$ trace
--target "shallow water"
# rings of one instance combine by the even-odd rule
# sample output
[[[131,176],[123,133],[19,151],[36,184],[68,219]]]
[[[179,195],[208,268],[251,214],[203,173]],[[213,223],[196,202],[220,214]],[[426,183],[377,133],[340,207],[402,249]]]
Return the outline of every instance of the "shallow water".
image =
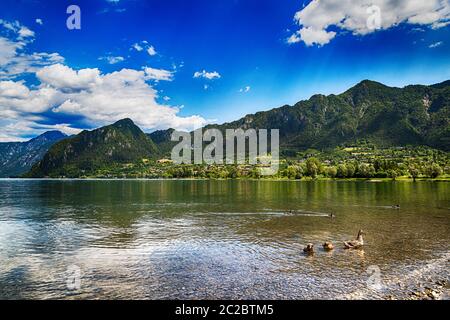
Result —
[[[443,182],[412,182],[269,181],[146,180],[0,180],[0,298],[79,299],[83,298],[178,299],[224,298],[285,299],[383,298],[386,294],[401,295],[405,288],[413,288],[419,279],[430,277],[448,278],[450,227],[450,184]],[[366,245],[363,250],[343,250],[342,241],[354,238],[359,229],[364,229]],[[310,242],[315,244],[316,252],[313,256],[303,256],[302,247]],[[322,251],[320,244],[331,240],[337,248],[331,252]],[[393,204],[401,204],[399,211],[392,208]],[[328,216],[331,211],[337,216],[333,220]]]

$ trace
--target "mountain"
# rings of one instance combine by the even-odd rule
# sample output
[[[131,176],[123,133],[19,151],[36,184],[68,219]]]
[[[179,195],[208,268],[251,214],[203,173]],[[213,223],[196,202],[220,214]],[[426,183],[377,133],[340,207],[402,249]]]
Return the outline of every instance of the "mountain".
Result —
[[[229,128],[280,129],[280,146],[282,155],[294,155],[299,151],[311,148],[322,150],[356,143],[362,140],[382,146],[425,145],[448,151],[450,150],[450,81],[429,86],[419,85],[412,85],[401,88],[390,87],[374,81],[365,80],[339,95],[314,95],[309,100],[301,101],[292,106],[288,105],[268,111],[248,115],[236,121],[219,125],[210,125],[204,128],[217,128],[223,131]],[[147,158],[153,158],[170,154],[171,147],[177,143],[169,140],[174,129],[156,131],[150,134],[145,134],[129,119],[123,119],[111,125],[91,131],[84,131],[77,135],[59,142],[52,146],[40,162],[36,164],[26,176],[32,177],[55,176],[79,176],[102,167],[117,163],[127,163]]]
[[[0,143],[0,177],[12,177],[19,176],[29,170],[33,164],[42,159],[42,158],[49,148],[55,143],[67,137],[65,134],[59,131],[48,131],[37,137],[25,142],[16,142]]]
[[[123,119],[113,124],[90,131],[85,130],[77,135],[59,142],[52,146],[45,155],[42,160],[34,165],[26,177],[40,177],[79,176],[112,164],[119,163],[127,163],[146,158],[155,157],[159,152],[157,147],[151,139],[138,127],[129,119]]]
[[[413,85],[402,88],[389,87],[374,81],[365,80],[339,95],[314,95],[308,100],[299,102],[292,106],[287,105],[268,111],[248,115],[236,121],[219,125],[210,125],[205,128],[218,128],[223,131],[228,128],[253,128],[280,129],[280,145],[282,154],[294,154],[298,151],[310,148],[323,149],[330,148],[340,145],[354,143],[359,140],[366,140],[381,146],[422,145],[428,145],[445,151],[450,151],[450,81],[430,86],[420,85]]]
[[[163,130],[158,130],[146,135],[158,146],[158,148],[163,155],[170,155],[172,148],[179,142],[175,142],[171,141],[171,136],[175,129],[169,128],[171,129]]]

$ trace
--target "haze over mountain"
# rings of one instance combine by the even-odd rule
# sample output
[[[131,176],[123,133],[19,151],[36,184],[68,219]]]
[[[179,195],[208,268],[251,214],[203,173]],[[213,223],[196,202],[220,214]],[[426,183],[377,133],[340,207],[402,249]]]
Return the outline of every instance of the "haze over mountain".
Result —
[[[282,155],[294,155],[298,151],[310,148],[323,149],[357,143],[360,139],[382,146],[426,145],[446,151],[450,150],[450,81],[429,86],[421,85],[413,85],[402,88],[394,88],[372,81],[365,80],[340,95],[314,95],[308,100],[299,102],[292,106],[286,105],[282,107],[246,116],[236,121],[219,125],[210,125],[205,128],[218,128],[223,131],[228,128],[280,129],[280,143]],[[28,175],[34,177],[53,175],[64,175],[74,170],[88,170],[112,163],[123,163],[136,161],[145,158],[168,155],[175,142],[169,141],[173,129],[158,131],[145,135],[129,118],[108,126],[91,131],[85,131],[74,137],[57,143],[48,151],[43,160],[34,166]]]
[[[0,143],[0,177],[11,177],[18,176],[29,171],[33,164],[40,160],[51,146],[56,142],[68,137],[65,134],[59,131],[48,131],[26,142],[10,142]]]

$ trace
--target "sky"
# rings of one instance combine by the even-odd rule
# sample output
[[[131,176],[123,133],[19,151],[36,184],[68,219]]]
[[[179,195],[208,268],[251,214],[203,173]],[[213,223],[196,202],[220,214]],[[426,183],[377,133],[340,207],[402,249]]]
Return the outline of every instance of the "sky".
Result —
[[[366,78],[399,87],[411,84],[432,84],[450,79],[450,0],[304,0],[225,0],[217,1],[195,0],[70,0],[1,0],[0,8],[0,141],[23,141],[49,130],[60,130],[70,134],[108,124],[128,116],[146,132],[170,128],[189,130],[210,123],[221,123],[235,120],[245,115],[304,100],[315,94],[338,94]],[[80,11],[79,19],[75,11],[67,9],[71,5],[77,5]]]

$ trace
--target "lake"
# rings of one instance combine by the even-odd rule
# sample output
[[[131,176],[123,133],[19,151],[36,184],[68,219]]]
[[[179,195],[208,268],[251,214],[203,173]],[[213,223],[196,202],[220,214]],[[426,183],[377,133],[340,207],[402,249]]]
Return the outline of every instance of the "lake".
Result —
[[[0,299],[326,299],[376,299],[391,295],[398,297],[428,281],[448,280],[450,229],[450,184],[445,182],[289,181],[213,180],[5,180],[0,180]],[[342,241],[356,238],[359,228],[365,231],[365,247],[360,250],[343,250]],[[306,243],[314,243],[316,251],[314,255],[306,255],[301,251]],[[320,245],[325,241],[333,241],[336,250],[325,252]],[[334,213],[336,217],[331,219],[328,213]],[[400,210],[391,207],[400,204]]]

